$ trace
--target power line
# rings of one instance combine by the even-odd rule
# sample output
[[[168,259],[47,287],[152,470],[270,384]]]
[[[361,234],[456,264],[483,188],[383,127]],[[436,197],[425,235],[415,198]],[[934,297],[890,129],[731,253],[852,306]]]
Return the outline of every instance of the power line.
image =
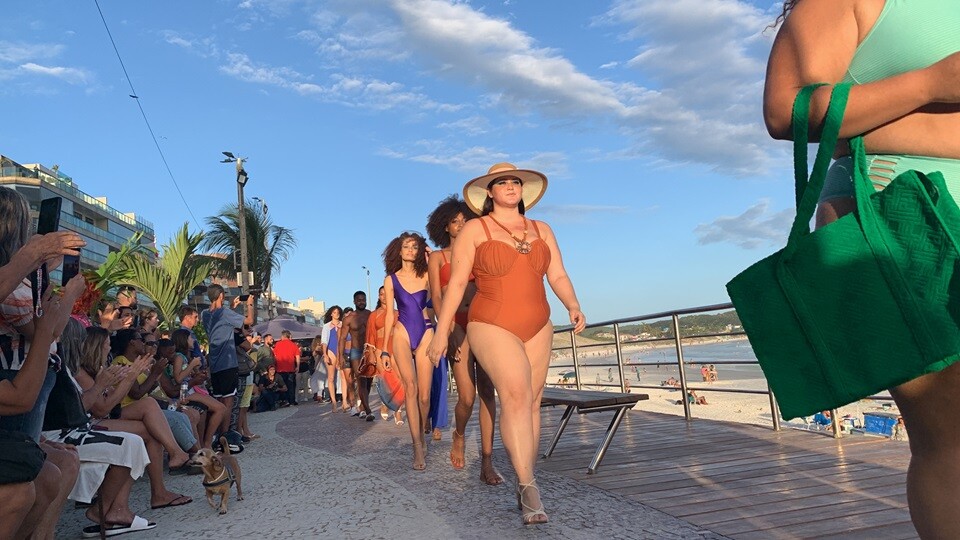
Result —
[[[167,172],[188,212],[198,228],[203,229],[193,213],[177,182],[157,139],[139,99],[139,95],[135,90],[130,77],[127,71],[113,37],[100,7],[98,0],[94,0],[97,9],[121,67],[131,91],[130,97],[135,100],[140,111],[143,119]]]

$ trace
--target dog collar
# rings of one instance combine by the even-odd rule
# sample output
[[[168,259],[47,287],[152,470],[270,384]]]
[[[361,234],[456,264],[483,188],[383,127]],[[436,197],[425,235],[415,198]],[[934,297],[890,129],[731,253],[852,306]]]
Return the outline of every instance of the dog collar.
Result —
[[[233,484],[234,480],[234,476],[232,472],[228,467],[224,467],[223,471],[220,476],[216,479],[212,481],[203,481],[202,484],[205,487],[215,487],[229,483]]]

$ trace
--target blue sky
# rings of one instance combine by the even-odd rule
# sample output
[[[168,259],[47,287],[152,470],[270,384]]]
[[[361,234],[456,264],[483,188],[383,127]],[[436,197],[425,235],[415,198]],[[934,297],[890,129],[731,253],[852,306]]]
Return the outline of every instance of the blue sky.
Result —
[[[774,33],[765,29],[779,11],[778,5],[731,0],[619,0],[606,2],[401,0],[243,0],[143,2],[99,0],[139,98],[175,177],[199,223],[237,197],[232,166],[219,163],[223,149],[249,157],[247,196],[265,199],[276,223],[295,229],[300,246],[275,280],[275,290],[287,300],[310,297],[347,305],[354,290],[367,288],[362,265],[372,268],[372,288],[382,279],[381,250],[401,230],[424,230],[426,217],[438,201],[499,160],[546,172],[551,182],[545,199],[527,215],[552,224],[588,320],[595,321],[727,301],[724,284],[741,269],[782,246],[793,215],[789,144],[768,139],[760,111],[764,65]],[[159,245],[185,221],[197,228],[165,169],[129,89],[93,1],[12,0],[4,3],[5,31],[0,40],[0,152],[22,163],[56,164],[91,195],[108,195],[111,206],[140,214],[155,224]],[[554,322],[566,322],[562,306],[553,298]]]

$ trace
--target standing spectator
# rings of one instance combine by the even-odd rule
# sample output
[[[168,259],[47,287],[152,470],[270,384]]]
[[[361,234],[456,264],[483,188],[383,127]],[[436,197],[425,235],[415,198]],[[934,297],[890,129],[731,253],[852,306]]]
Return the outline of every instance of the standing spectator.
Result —
[[[300,349],[298,345],[291,340],[292,335],[290,331],[284,330],[281,334],[281,341],[277,342],[273,349],[273,354],[275,358],[277,374],[282,378],[287,390],[285,394],[281,394],[280,399],[286,401],[291,405],[297,405],[297,374],[301,362]]]
[[[246,317],[242,316],[234,311],[241,303],[239,297],[233,298],[230,309],[224,307],[224,290],[220,285],[215,284],[208,286],[207,297],[211,303],[210,307],[202,312],[200,317],[209,338],[209,365],[211,376],[212,395],[223,403],[228,410],[232,410],[236,396],[238,381],[238,365],[233,331],[253,322],[253,297],[249,296],[244,306]],[[234,454],[242,449],[239,443],[240,434],[236,434],[235,440],[229,441]],[[230,425],[230,415],[226,415],[219,432],[226,435]]]
[[[193,339],[193,343],[190,358],[200,358],[200,368],[204,369],[208,368],[206,358],[200,345],[199,340],[193,330],[193,329],[199,321],[199,316],[197,310],[190,306],[182,306],[179,313],[181,324],[180,328],[188,330]]]
[[[313,366],[314,370],[310,380],[310,385],[313,392],[313,399],[321,403],[326,403],[331,401],[323,396],[325,391],[323,382],[326,378],[327,371],[324,360],[322,338],[320,335],[316,335],[313,339],[310,346],[311,352],[313,359]]]

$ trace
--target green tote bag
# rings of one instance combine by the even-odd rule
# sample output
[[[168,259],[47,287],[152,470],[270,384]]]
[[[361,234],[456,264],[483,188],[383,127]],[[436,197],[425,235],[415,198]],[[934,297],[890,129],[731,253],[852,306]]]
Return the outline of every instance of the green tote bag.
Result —
[[[947,190],[941,174],[906,171],[894,179],[885,190],[875,192],[868,176],[862,137],[850,139],[857,210],[814,232],[809,227],[837,140],[850,85],[840,83],[834,87],[813,169],[807,178],[807,133],[810,97],[816,85],[802,89],[794,105],[793,119],[797,213],[785,248],[747,268],[726,285],[754,351],[785,418],[790,419],[841,406],[949,365],[960,358],[960,252],[955,234],[960,234],[960,209]]]

